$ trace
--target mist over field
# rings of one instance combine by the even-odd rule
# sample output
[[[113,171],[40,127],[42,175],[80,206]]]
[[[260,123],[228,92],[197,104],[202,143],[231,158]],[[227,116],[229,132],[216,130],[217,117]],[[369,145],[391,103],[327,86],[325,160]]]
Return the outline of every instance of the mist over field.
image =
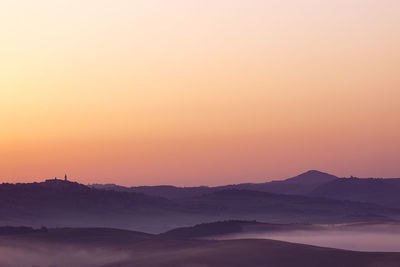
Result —
[[[400,0],[31,0],[0,0],[0,267],[400,267],[400,74]]]
[[[269,231],[247,232],[228,234],[215,238],[220,240],[235,239],[268,239],[285,241],[295,243],[305,244],[324,247],[335,248],[349,250],[371,252],[400,252],[400,226],[389,224],[376,224],[365,226],[322,226],[321,228],[304,230]]]
[[[89,186],[68,180],[52,179],[37,183],[11,184],[0,183],[0,266],[15,267],[27,266],[46,267],[68,267],[72,266],[93,267],[143,266],[148,267],[238,267],[258,266],[299,267],[322,267],[352,266],[375,267],[380,266],[400,267],[400,210],[396,208],[399,201],[397,190],[400,186],[400,179],[374,179],[342,178],[315,170],[311,170],[286,180],[254,184],[249,183],[212,187],[184,187],[166,186],[144,187],[124,187],[110,184]],[[364,200],[375,191],[374,197]],[[320,195],[329,194],[329,199]]]
[[[30,243],[26,242],[21,244],[8,245],[2,244],[0,247],[0,266],[21,266],[44,267],[58,267],[79,266],[83,267],[100,266],[125,260],[129,258],[129,253],[112,249],[83,247],[80,247],[79,244],[73,245],[58,245],[41,243]]]
[[[400,266],[400,253],[360,252],[341,250],[297,244],[265,239],[208,240],[192,238],[184,238],[178,234],[180,230],[166,235],[151,235],[143,233],[123,230],[100,228],[65,228],[63,229],[50,229],[46,231],[35,231],[31,233],[2,235],[0,239],[0,266],[15,267],[27,266],[38,267],[69,267],[73,266],[88,267],[129,267],[134,266],[157,267],[244,267],[253,266],[257,267],[266,266],[293,267],[318,267],[357,266],[370,267],[385,266],[396,267]],[[291,233],[297,235],[295,231]]]

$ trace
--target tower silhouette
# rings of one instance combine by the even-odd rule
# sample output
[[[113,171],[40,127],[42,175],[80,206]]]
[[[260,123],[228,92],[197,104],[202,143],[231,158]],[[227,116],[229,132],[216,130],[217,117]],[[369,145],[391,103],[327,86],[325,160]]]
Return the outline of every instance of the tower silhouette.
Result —
[[[67,181],[67,175],[65,174],[64,180]]]

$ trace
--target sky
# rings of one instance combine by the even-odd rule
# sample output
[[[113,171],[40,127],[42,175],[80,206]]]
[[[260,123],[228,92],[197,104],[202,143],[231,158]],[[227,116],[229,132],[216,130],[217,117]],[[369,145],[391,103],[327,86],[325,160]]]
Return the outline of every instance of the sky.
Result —
[[[84,183],[115,183],[125,185],[173,184],[182,186],[227,184],[245,182],[259,182],[290,177],[310,169],[316,169],[342,176],[375,177],[400,177],[400,74],[400,0],[264,0],[134,0],[1,0],[0,5],[0,182],[37,181],[67,174],[74,180]]]

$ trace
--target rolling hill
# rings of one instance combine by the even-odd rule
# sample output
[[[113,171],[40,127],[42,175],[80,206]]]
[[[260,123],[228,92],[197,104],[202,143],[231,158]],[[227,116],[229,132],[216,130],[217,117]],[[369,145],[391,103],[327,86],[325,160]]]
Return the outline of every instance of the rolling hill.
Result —
[[[305,195],[310,193],[318,186],[331,181],[338,179],[336,176],[315,170],[311,170],[297,176],[284,180],[280,180],[263,183],[244,183],[240,184],[211,187],[204,186],[196,187],[177,187],[169,185],[151,186],[125,187],[113,184],[94,184],[90,186],[97,189],[142,193],[154,196],[158,196],[170,199],[175,199],[199,196],[204,194],[226,189],[235,189],[259,191],[280,194],[284,194]]]
[[[373,203],[390,207],[396,208],[400,207],[400,179],[392,178],[394,179],[382,179],[370,178],[366,179],[354,178],[340,178],[320,185],[313,190],[309,195],[312,196],[322,196],[334,199]]]
[[[179,267],[189,266],[226,267],[268,266],[285,267],[315,267],[360,266],[367,267],[386,266],[396,267],[400,266],[400,253],[389,253],[359,252],[334,249],[270,240],[257,240],[253,239],[241,240],[225,240],[221,241],[213,240],[183,239],[174,236],[154,235],[123,230],[102,228],[58,228],[45,231],[32,231],[28,233],[16,233],[9,235],[0,235],[0,265],[13,267],[20,266],[53,266],[62,267],[76,266],[89,267],[96,266],[110,267],[114,266]]]
[[[232,219],[247,220],[257,220],[278,223],[337,223],[359,221],[385,221],[398,219],[400,215],[400,210],[387,208],[372,204],[315,197],[275,194],[257,191],[233,189],[227,189],[215,191],[197,196],[171,200],[159,197],[146,195],[141,193],[94,189],[78,183],[55,180],[49,180],[41,183],[15,184],[0,184],[0,225],[22,225],[38,227],[44,226],[51,227],[106,227],[128,229],[150,232],[162,232],[173,228],[206,222]]]

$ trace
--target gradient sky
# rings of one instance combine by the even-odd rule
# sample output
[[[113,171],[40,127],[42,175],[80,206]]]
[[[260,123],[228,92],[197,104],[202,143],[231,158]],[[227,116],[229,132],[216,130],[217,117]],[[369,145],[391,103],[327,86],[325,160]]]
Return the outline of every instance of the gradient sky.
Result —
[[[382,177],[400,177],[400,1],[396,0],[264,0],[164,0],[36,0],[1,0],[0,5],[0,179],[7,182],[30,181],[68,174],[82,183],[116,183],[126,185],[155,184],[206,185],[262,181],[293,176],[308,169],[317,169],[341,176]]]

